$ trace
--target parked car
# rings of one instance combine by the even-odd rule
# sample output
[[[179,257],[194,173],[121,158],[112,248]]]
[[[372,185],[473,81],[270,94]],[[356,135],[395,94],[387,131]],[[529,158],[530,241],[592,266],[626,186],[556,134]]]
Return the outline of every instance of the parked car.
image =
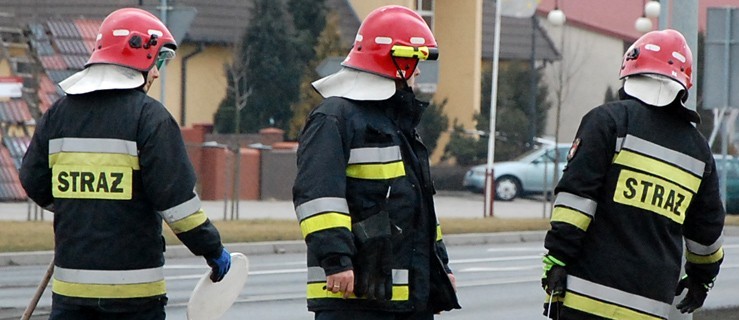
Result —
[[[567,161],[567,155],[571,144],[558,144],[559,156],[558,167],[555,171],[555,146],[553,144],[540,146],[525,153],[510,161],[494,163],[493,170],[495,182],[494,190],[496,199],[504,201],[510,201],[518,197],[529,194],[542,193],[546,190],[551,190],[555,176],[560,178]],[[465,175],[463,179],[463,186],[470,191],[480,193],[484,192],[486,164],[473,166]]]
[[[724,196],[726,205],[726,212],[730,214],[739,214],[739,158],[732,156],[727,156],[728,163],[724,163],[722,155],[718,154],[714,154],[718,174],[720,180],[724,178],[723,171],[726,170],[726,195]]]

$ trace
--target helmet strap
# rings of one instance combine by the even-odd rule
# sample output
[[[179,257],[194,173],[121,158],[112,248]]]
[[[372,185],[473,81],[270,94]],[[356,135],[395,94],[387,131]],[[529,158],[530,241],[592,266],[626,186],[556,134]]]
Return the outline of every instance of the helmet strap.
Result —
[[[410,89],[410,88],[407,83],[407,81],[410,77],[406,78],[406,77],[399,65],[396,59],[396,57],[392,56],[391,57],[392,61],[397,70],[397,74],[400,75],[403,80],[402,82],[403,86],[403,89]],[[415,70],[415,67],[411,72],[411,77]],[[417,63],[416,66],[417,68]]]

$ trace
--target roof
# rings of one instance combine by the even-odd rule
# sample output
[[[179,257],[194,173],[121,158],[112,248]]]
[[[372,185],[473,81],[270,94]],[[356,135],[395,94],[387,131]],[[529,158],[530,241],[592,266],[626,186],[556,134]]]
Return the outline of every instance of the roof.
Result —
[[[217,43],[230,44],[239,40],[252,17],[255,5],[254,1],[240,0],[170,0],[169,4],[178,7],[193,7],[197,13],[184,40],[192,42]],[[63,1],[55,0],[0,0],[0,11],[16,14],[17,19],[27,22],[32,21],[42,22],[48,20],[65,20],[84,18],[101,20],[111,12],[122,7],[140,7],[158,16],[160,0],[123,0],[111,1],[89,0],[67,0]],[[352,14],[357,19],[346,0],[325,0],[327,8],[335,9],[340,15],[342,30],[359,24],[351,20]],[[354,31],[342,35],[342,39],[350,43],[354,36]],[[89,26],[82,32],[95,34],[97,30]],[[58,30],[63,33],[70,30]]]
[[[641,17],[643,12],[644,0],[587,0],[586,2],[566,1],[559,1],[559,7],[565,14],[567,18],[566,23],[610,35],[628,41],[633,41],[642,35],[635,29],[634,24],[637,18]],[[739,6],[739,0],[698,0],[699,11],[698,16],[700,30],[705,30],[707,8],[714,7],[731,6],[735,7]],[[555,0],[541,0],[537,10],[540,14],[545,15],[554,8]],[[653,19],[655,30],[658,23],[658,19]],[[675,0],[671,2],[676,6]]]
[[[526,60],[530,59],[532,51],[532,32],[535,37],[535,58],[538,60],[549,60],[547,61],[559,60],[560,55],[550,38],[540,25],[533,33],[533,21],[529,18],[522,18],[502,17],[501,24],[501,28],[500,59],[517,59]],[[493,49],[495,21],[495,0],[483,0],[483,7],[482,57],[485,59],[492,59],[493,55]]]

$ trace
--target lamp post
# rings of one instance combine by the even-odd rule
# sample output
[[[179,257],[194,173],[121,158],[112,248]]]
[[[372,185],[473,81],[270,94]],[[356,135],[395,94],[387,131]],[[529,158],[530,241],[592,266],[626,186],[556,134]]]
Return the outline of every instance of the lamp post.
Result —
[[[653,0],[647,1],[645,0],[644,4],[643,13],[641,17],[637,18],[634,25],[635,25],[636,30],[642,33],[646,33],[653,30],[652,18],[660,17],[661,6],[659,2]]]
[[[485,181],[485,194],[484,217],[493,217],[493,199],[495,194],[493,189],[494,179],[493,169],[496,129],[497,91],[498,83],[500,40],[501,16],[502,4],[502,0],[497,0],[496,4],[493,52],[493,61],[491,91],[490,124],[488,143],[488,148]]]

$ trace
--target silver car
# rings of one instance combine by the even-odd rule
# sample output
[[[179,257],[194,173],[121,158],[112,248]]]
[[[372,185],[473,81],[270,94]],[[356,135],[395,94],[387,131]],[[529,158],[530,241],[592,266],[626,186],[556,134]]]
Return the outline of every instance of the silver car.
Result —
[[[524,195],[538,193],[542,193],[546,190],[551,192],[554,178],[561,176],[567,161],[567,155],[571,144],[558,144],[557,149],[559,150],[557,168],[555,172],[555,148],[552,144],[540,146],[525,153],[510,161],[494,163],[493,169],[495,185],[495,198],[504,201],[509,201]],[[484,193],[486,164],[473,166],[465,175],[463,181],[463,186],[472,192]]]

